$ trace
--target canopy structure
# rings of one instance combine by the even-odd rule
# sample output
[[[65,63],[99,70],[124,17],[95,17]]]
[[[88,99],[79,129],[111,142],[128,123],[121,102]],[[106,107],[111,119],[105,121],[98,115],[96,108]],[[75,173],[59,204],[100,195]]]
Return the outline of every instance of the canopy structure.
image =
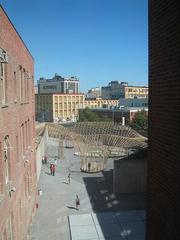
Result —
[[[47,124],[49,136],[61,139],[60,141],[64,140],[65,146],[63,147],[74,147],[75,153],[80,156],[81,160],[81,170],[89,172],[95,172],[103,170],[107,161],[108,157],[120,157],[128,155],[129,150],[143,148],[147,145],[146,141],[147,139],[139,134],[128,126],[124,126],[110,122],[79,122],[81,123],[76,123],[71,126],[65,127],[61,125],[55,124]]]

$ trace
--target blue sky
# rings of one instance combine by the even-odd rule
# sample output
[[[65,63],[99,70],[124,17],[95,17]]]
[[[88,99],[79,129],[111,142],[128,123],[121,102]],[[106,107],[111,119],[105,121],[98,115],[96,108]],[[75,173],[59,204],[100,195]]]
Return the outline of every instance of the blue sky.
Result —
[[[35,59],[35,78],[44,77],[50,78],[56,73],[62,76],[76,76],[80,78],[80,88],[83,93],[93,87],[107,85],[109,81],[116,80],[127,81],[132,85],[147,85],[147,53],[148,49],[147,42],[147,0],[53,0],[49,1],[41,0],[32,0],[28,1],[18,0],[0,0],[1,3],[34,57]]]

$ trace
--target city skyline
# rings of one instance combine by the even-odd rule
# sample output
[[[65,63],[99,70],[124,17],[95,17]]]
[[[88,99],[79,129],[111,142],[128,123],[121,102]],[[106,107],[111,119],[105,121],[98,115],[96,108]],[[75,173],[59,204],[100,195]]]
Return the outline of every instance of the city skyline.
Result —
[[[56,73],[63,76],[77,76],[80,80],[80,91],[85,92],[91,88],[99,86],[105,86],[111,81],[115,80],[124,81],[128,81],[130,85],[147,85],[147,2],[142,0],[136,1],[129,0],[125,2],[116,0],[112,1],[107,0],[103,1],[91,0],[84,1],[80,0],[76,1],[68,0],[55,1],[43,5],[42,1],[32,1],[28,5],[22,4],[22,0],[18,0],[15,2],[3,1],[0,2],[7,12],[11,20],[32,54],[35,60],[35,81],[42,77],[50,78]]]

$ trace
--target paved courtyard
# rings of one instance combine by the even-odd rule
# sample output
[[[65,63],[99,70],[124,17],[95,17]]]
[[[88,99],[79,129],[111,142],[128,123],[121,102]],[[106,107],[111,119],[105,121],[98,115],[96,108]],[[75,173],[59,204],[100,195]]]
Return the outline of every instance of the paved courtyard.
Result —
[[[137,211],[128,211],[114,212],[96,213],[77,215],[73,215],[69,216],[70,229],[72,240],[121,240],[145,240],[145,215],[144,211],[139,210]]]
[[[35,240],[66,240],[107,239],[126,239],[141,240],[144,235],[144,215],[144,211],[137,212],[137,210],[144,210],[144,195],[127,195],[115,196],[112,191],[112,178],[113,160],[109,159],[106,169],[102,173],[90,174],[80,172],[80,161],[79,157],[75,156],[73,149],[68,149],[64,148],[64,159],[58,159],[57,164],[57,168],[55,176],[50,176],[49,164],[43,165],[38,186],[42,190],[42,194],[38,200],[39,206],[33,221],[31,229],[30,239]],[[48,146],[48,158],[49,162],[53,161],[54,157],[58,155],[58,141],[54,139],[49,139]],[[118,216],[124,216],[121,211],[132,211],[127,213],[130,218],[124,223],[120,221]],[[80,209],[76,211],[75,204],[75,200],[77,194],[80,199]],[[119,238],[117,234],[113,235],[109,232],[114,232],[113,227],[119,227]],[[123,232],[131,231],[136,232],[127,239],[127,235],[122,235]],[[94,225],[84,224],[82,228],[82,219],[84,219],[84,223],[88,223],[86,219],[91,219]],[[98,233],[95,238],[92,238],[89,231],[94,231],[95,229]],[[71,173],[71,181],[68,185],[68,174]],[[138,224],[131,224],[127,226],[127,222],[138,222]],[[111,223],[112,215],[115,223],[107,227]],[[105,221],[103,219],[110,219],[104,224],[106,225],[99,223]],[[85,232],[88,237],[84,238],[83,232]],[[99,219],[102,219],[97,225],[96,221]],[[137,239],[137,231],[138,231],[139,237]],[[136,230],[141,226],[141,230]],[[129,238],[133,236],[134,238]]]

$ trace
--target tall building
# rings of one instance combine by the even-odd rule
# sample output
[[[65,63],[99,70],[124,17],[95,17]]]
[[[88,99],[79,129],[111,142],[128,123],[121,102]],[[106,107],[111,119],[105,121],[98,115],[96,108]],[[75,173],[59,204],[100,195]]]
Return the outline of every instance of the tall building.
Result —
[[[137,98],[138,99],[143,99],[148,98],[148,87],[144,86],[125,86],[124,91],[124,98],[129,99]]]
[[[104,99],[100,98],[96,98],[92,99],[93,98],[87,99],[86,97],[85,102],[85,107],[92,108],[105,108],[118,107],[119,105],[119,100]]]
[[[102,87],[102,98],[105,99],[113,99],[130,98],[148,98],[148,87],[144,86],[128,86],[128,84],[127,82],[111,81],[108,86],[104,87]]]
[[[7,240],[5,239],[13,240],[11,239],[25,240],[28,232],[29,225],[32,219],[35,209],[37,185],[36,180],[35,148],[34,144],[35,134],[34,90],[33,78],[34,74],[34,62],[32,57],[25,44],[5,12],[0,5],[0,239]]]
[[[55,94],[36,94],[35,96],[36,102],[35,106],[36,112],[36,120],[44,122],[44,121],[55,122],[65,120],[70,120],[75,121],[78,119],[79,113],[79,109],[84,107],[85,94],[57,94],[53,93]]]
[[[148,171],[147,219],[147,229],[146,240],[176,240],[180,238],[179,228],[180,224],[180,137],[180,64],[180,48],[179,33],[180,20],[179,16],[180,10],[180,4],[179,0],[170,1],[168,0],[150,0],[149,3],[149,148]]]
[[[109,86],[105,86],[101,88],[101,91],[102,99],[111,99],[118,100],[119,98],[123,98],[124,96],[124,87],[128,85],[128,83],[126,82],[112,81],[107,85]]]
[[[90,98],[88,99],[93,98],[100,98],[101,96],[101,87],[94,87],[96,88],[92,88],[89,90],[88,91],[86,95],[86,98]]]
[[[79,93],[79,80],[78,78],[73,76],[74,77],[66,78],[62,77],[57,74],[55,74],[55,76],[51,79],[41,78],[37,81],[38,89],[38,93],[40,94],[44,94],[57,93],[70,94],[75,93],[73,94]]]

